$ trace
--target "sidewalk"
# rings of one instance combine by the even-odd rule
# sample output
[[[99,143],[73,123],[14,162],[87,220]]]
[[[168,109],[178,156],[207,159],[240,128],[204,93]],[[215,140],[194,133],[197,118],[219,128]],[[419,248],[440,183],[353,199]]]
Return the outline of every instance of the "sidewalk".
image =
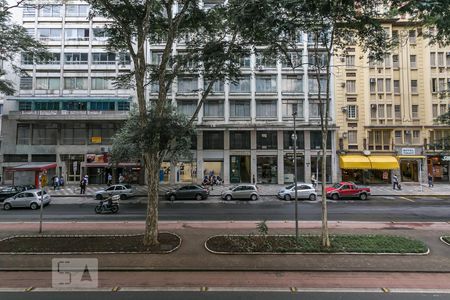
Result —
[[[450,184],[437,184],[432,188],[427,187],[429,186],[423,184],[421,189],[418,183],[402,183],[402,190],[393,190],[391,185],[376,185],[370,186],[372,195],[377,196],[450,196]],[[55,191],[49,187],[48,190],[51,196],[56,197],[61,197],[80,196],[80,189],[78,185],[67,185]],[[261,196],[275,196],[279,190],[287,185],[258,185]],[[96,191],[106,188],[106,185],[89,185],[86,190],[86,196],[93,197]],[[165,192],[183,185],[183,184],[170,185],[168,184],[160,184],[159,196],[164,196]],[[214,186],[210,191],[210,196],[220,196],[222,191],[232,185]],[[136,195],[141,196],[145,196],[147,193],[147,186],[135,185]],[[321,187],[320,184],[317,188],[318,194],[321,195]]]

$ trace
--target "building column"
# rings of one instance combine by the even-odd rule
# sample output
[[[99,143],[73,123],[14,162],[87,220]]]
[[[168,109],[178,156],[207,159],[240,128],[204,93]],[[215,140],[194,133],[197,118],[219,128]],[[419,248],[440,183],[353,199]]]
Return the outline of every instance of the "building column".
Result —
[[[310,183],[311,183],[311,156],[310,137],[310,132],[309,130],[305,130],[304,133],[304,139],[305,153],[304,157],[305,165],[305,175],[304,173],[305,178],[305,182]],[[316,175],[316,180],[317,178],[317,173]]]
[[[170,163],[170,172],[171,176],[169,178],[169,183],[172,184],[172,185],[177,183],[177,177],[178,167],[171,162]]]
[[[277,134],[277,164],[278,162],[277,170],[278,184],[284,184],[284,165],[283,146],[283,131],[278,129]]]
[[[332,145],[331,151],[332,149],[331,156],[331,175],[332,182],[337,182],[338,176],[338,170],[340,173],[340,169],[338,166],[338,162],[336,149],[337,137],[336,131],[332,130],[334,131],[330,131],[331,133],[331,147]]]
[[[223,176],[224,184],[230,184],[230,141],[229,130],[225,129],[224,132],[224,145],[223,164]]]
[[[258,182],[257,173],[257,158],[256,151],[257,147],[256,130],[252,130],[251,133],[251,175],[250,182],[254,183],[253,182],[253,175],[255,178],[255,183]]]
[[[200,183],[203,181],[203,173],[204,169],[203,160],[203,132],[201,131],[197,131],[197,177],[197,182]]]

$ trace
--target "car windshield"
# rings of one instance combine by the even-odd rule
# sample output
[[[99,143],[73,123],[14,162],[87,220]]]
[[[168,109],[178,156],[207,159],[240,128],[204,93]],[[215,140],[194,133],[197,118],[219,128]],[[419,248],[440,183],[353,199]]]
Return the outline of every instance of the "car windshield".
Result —
[[[288,190],[293,188],[295,184],[292,184],[286,187],[284,188]]]
[[[124,185],[127,189],[131,189],[131,185],[127,184],[125,185]]]
[[[341,184],[339,183],[334,184],[332,187],[335,188],[340,188],[341,186]]]
[[[41,196],[41,191],[38,191],[37,194],[39,196]],[[48,192],[44,191],[44,195],[48,194],[46,193]]]

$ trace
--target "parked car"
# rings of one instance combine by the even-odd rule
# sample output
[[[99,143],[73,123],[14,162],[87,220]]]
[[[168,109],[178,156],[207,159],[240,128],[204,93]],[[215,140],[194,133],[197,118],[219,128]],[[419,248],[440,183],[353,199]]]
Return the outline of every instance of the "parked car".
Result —
[[[317,193],[315,189],[312,184],[301,183],[297,183],[297,199],[308,199],[314,201],[317,197]],[[292,184],[280,190],[277,195],[279,199],[283,199],[288,201],[294,199],[295,199],[295,184]]]
[[[179,199],[190,199],[201,200],[206,199],[209,195],[209,190],[199,185],[187,185],[181,187],[177,189],[173,189],[169,191],[167,191],[165,195],[166,199],[168,199],[172,201]]]
[[[370,188],[368,187],[362,187],[357,185],[352,182],[341,182],[335,184],[332,186],[326,188],[326,197],[335,200],[346,198],[358,198],[362,200],[366,200],[371,193]]]
[[[0,189],[0,202],[2,202],[6,199],[11,197],[17,194],[23,190],[15,186],[7,186]]]
[[[101,200],[109,197],[115,195],[120,195],[120,199],[124,200],[130,197],[134,196],[135,192],[131,185],[127,184],[116,184],[99,191],[95,192],[95,197],[97,200]]]
[[[42,195],[42,191],[37,189],[29,190],[17,194],[9,198],[5,199],[3,206],[4,210],[8,210],[12,208],[21,207],[29,207],[34,210],[39,208],[41,204]],[[43,191],[43,205],[45,206],[49,204],[51,200],[50,196],[47,192]]]
[[[222,199],[230,201],[231,200],[235,199],[254,200],[252,201],[258,200],[259,196],[258,190],[256,186],[255,185],[247,184],[240,184],[242,185],[233,186],[228,189],[223,191],[221,194]]]

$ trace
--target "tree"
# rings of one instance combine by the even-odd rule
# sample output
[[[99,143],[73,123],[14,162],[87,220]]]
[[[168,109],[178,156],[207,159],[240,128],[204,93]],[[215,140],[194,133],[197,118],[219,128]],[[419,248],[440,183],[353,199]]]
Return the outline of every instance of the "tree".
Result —
[[[306,1],[287,0],[283,1],[273,0],[256,0],[248,3],[240,18],[253,25],[243,30],[244,36],[248,37],[257,45],[267,45],[263,52],[275,55],[288,62],[293,69],[303,66],[304,62],[296,63],[292,57],[291,52],[297,53],[297,57],[302,57],[302,47],[299,47],[299,34],[304,31],[311,36],[312,52],[308,62],[309,68],[317,82],[317,99],[319,104],[320,126],[322,135],[321,148],[322,195],[325,199],[326,167],[326,148],[329,129],[329,106],[331,94],[330,84],[334,58],[343,55],[349,45],[358,45],[365,51],[370,59],[380,60],[390,46],[389,40],[381,25],[382,16],[379,9],[380,5],[386,5],[385,1],[379,0],[360,0],[356,1],[336,0],[324,0]],[[327,204],[324,198],[322,204],[322,246],[330,247]]]
[[[187,125],[192,126],[198,113],[211,91],[215,82],[227,78],[232,80],[239,75],[239,56],[247,51],[244,43],[238,36],[239,28],[236,24],[235,14],[222,4],[208,10],[201,10],[198,0],[185,0],[181,1],[169,0],[119,0],[115,1],[103,0],[87,0],[92,6],[91,16],[101,15],[111,20],[106,30],[109,34],[108,48],[112,50],[129,52],[133,63],[133,70],[120,76],[117,81],[119,85],[127,85],[135,89],[138,110],[135,127],[143,133],[153,132],[143,137],[151,139],[145,141],[142,155],[148,183],[148,200],[144,239],[144,244],[148,246],[158,245],[158,201],[159,171],[161,164],[172,148],[176,150],[177,134],[168,140],[164,130],[168,129],[158,122],[162,120],[173,122],[166,117],[177,117],[172,112],[167,97],[171,86],[177,75],[196,72],[208,82],[207,86],[197,92],[200,99],[197,108]],[[163,48],[158,62],[147,60],[147,45],[157,42]],[[146,97],[147,87],[154,83],[159,91],[156,100]],[[183,53],[174,53],[174,44],[182,40],[186,46]],[[156,125],[150,132],[149,125]]]
[[[15,72],[25,74],[14,62],[15,56],[19,53],[26,53],[32,56],[36,62],[37,61],[48,58],[48,54],[46,51],[46,47],[28,35],[24,27],[12,23],[11,18],[11,9],[21,6],[24,1],[18,1],[11,5],[5,0],[0,0],[0,62],[7,62]],[[7,72],[0,64],[0,93],[11,95],[15,92],[14,83],[4,78]]]

